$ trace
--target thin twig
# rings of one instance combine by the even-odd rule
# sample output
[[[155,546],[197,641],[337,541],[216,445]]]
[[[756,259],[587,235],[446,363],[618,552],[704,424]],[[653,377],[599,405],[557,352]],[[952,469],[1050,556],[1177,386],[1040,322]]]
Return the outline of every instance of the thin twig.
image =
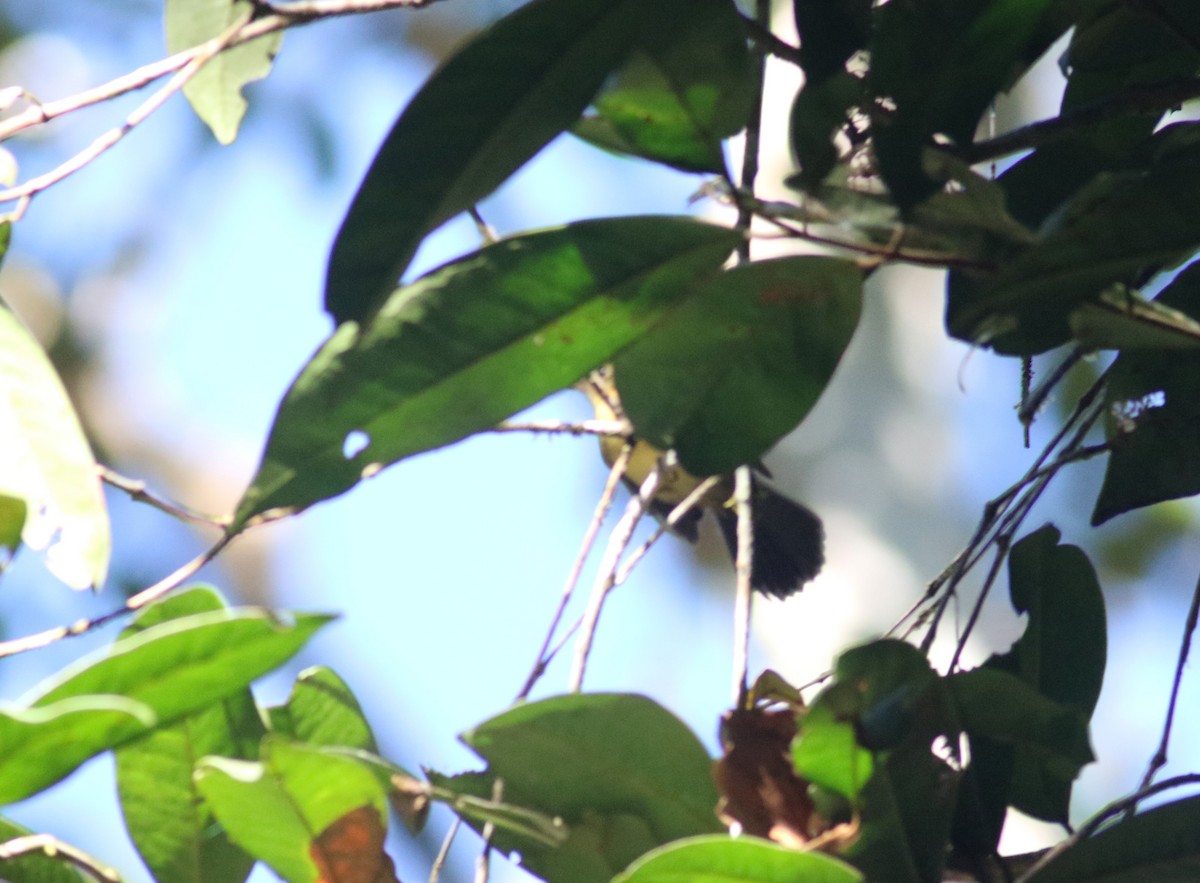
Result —
[[[516,697],[516,702],[527,698],[538,679],[543,675],[553,656],[548,654],[554,637],[576,588],[585,562],[590,553],[603,522],[610,508],[621,479],[625,474],[633,449],[632,444],[626,443],[611,468],[602,493],[587,528],[578,553],[563,588],[559,603],[538,653],[534,666]]]
[[[124,492],[134,501],[147,504],[180,520],[213,526],[225,529],[231,522],[231,516],[215,516],[200,512],[184,505],[163,498],[149,492],[145,481],[126,477],[105,466],[98,465],[97,469],[99,476],[103,482]]]
[[[516,422],[505,421],[488,430],[496,433],[515,432],[555,433],[576,435],[619,436],[629,436],[631,432],[629,422],[622,420],[587,419],[579,421],[568,421],[548,419]]]
[[[490,857],[492,849],[492,841],[495,831],[495,824],[490,820],[485,823],[482,831],[483,845],[477,861],[474,883],[487,883],[490,873]],[[504,786],[503,779],[498,777],[494,780],[492,790],[492,800],[496,803],[502,802]]]
[[[743,23],[749,34],[751,40],[761,52],[773,55],[798,67],[803,67],[801,52],[799,48],[781,39],[772,32],[769,27],[764,27],[760,22],[742,14]]]
[[[1193,594],[1180,645],[1171,693],[1158,748],[1151,759],[1141,783],[1141,790],[1149,787],[1158,771],[1168,762],[1168,750],[1184,669],[1187,662],[1193,637],[1200,619],[1200,579],[1199,577]]]
[[[721,482],[722,476],[710,476],[694,488],[661,522],[647,540],[632,553],[621,565],[617,572],[614,582],[614,587],[623,584],[628,578],[633,569],[663,535],[674,527],[705,498],[708,493]]]
[[[449,852],[455,838],[462,825],[462,817],[456,815],[446,834],[431,866],[428,883],[437,883],[448,859]]]
[[[758,74],[755,82],[750,114],[745,131],[742,167],[740,173],[740,189],[754,197],[755,184],[759,168],[760,141],[767,59],[767,54],[757,45],[754,50],[757,57]],[[761,28],[770,31],[770,0],[755,0],[755,20]],[[748,233],[754,216],[753,210],[739,203],[736,229]],[[744,262],[750,261],[750,237],[744,237],[738,247],[739,258]]]
[[[1026,427],[1030,426],[1047,398],[1062,380],[1070,369],[1086,356],[1089,350],[1082,346],[1076,346],[1055,369],[1050,372],[1034,389],[1023,396],[1018,412],[1018,419]]]
[[[10,215],[19,218],[34,195],[77,172],[117,143],[195,76],[212,58],[224,51],[285,29],[327,18],[428,5],[435,0],[314,0],[287,4],[258,3],[257,8],[268,13],[241,20],[212,40],[140,68],[100,86],[57,101],[35,104],[27,110],[0,123],[0,142],[26,129],[47,123],[64,115],[143,88],[163,77],[174,74],[168,82],[128,117],[122,125],[101,135],[82,151],[50,171],[18,185],[0,190],[0,203],[18,201],[18,206]]]
[[[128,599],[123,607],[92,619],[82,619],[69,626],[61,626],[38,633],[0,643],[0,658],[47,646],[60,640],[81,635],[131,612],[135,611],[175,589],[206,565],[230,543],[236,534],[225,533],[214,545],[155,584]]]
[[[119,873],[85,852],[48,834],[33,834],[13,838],[0,844],[0,862],[8,861],[35,852],[43,852],[48,858],[55,859],[60,858],[82,870],[98,880],[120,883],[121,878]]]
[[[631,499],[623,516],[614,529],[598,570],[582,621],[569,681],[569,690],[574,693],[580,691],[604,600],[614,584],[618,564],[632,537],[633,532],[653,497],[660,482],[665,462],[672,455],[669,451],[650,473],[642,484],[637,495]]]
[[[1026,150],[1038,148],[1086,127],[1135,113],[1164,112],[1200,96],[1200,78],[1182,78],[1149,85],[1131,86],[1120,92],[1063,113],[1056,117],[1032,123],[993,138],[967,145],[954,151],[957,156],[973,165]]]
[[[86,148],[48,172],[15,186],[0,190],[0,203],[18,201],[18,206],[11,214],[11,220],[19,219],[33,196],[81,170],[118,143],[160,107],[174,94],[179,91],[202,70],[207,63],[232,44],[248,22],[244,20],[231,26],[220,35],[202,45],[185,65],[174,74],[165,85],[155,92],[126,118],[123,123],[98,137]]]
[[[1045,853],[1017,879],[1016,883],[1026,883],[1037,875],[1054,860],[1078,844],[1094,835],[1106,821],[1124,813],[1147,798],[1167,790],[1190,785],[1200,784],[1200,774],[1193,773],[1178,776],[1139,789],[1131,794],[1112,802],[1085,822],[1068,837],[1054,846]]]
[[[491,227],[482,216],[476,205],[472,205],[467,211],[474,222],[481,237],[485,244],[493,244],[500,239],[494,228]]]
[[[929,585],[923,597],[893,627],[893,631],[913,616],[919,614],[917,623],[906,632],[906,637],[925,618],[924,605],[936,600],[928,628],[920,647],[926,651],[932,646],[941,620],[960,582],[999,537],[1007,531],[1010,538],[1050,480],[1066,464],[1096,454],[1098,450],[1083,448],[1082,441],[1103,412],[1103,400],[1096,401],[1104,385],[1104,378],[1099,378],[1081,397],[1072,413],[1019,480],[986,505],[973,535],[965,548]],[[1048,466],[1046,462],[1061,445],[1062,453]],[[1069,443],[1063,444],[1073,429],[1076,435]]]
[[[734,495],[737,519],[736,530],[737,546],[735,560],[735,581],[736,587],[734,613],[732,699],[734,708],[740,709],[744,707],[748,689],[749,649],[752,602],[752,568],[754,552],[754,541],[752,499],[752,477],[750,467],[741,465],[735,472],[735,491]]]

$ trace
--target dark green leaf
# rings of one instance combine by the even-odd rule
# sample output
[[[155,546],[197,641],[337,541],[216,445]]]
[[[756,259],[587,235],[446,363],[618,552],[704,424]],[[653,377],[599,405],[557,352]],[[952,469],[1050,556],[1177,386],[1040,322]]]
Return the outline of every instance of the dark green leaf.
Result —
[[[639,36],[644,4],[629,0],[533,0],[472,40],[430,79],[402,113],[378,151],[339,230],[328,267],[324,305],[337,322],[368,320],[382,307],[425,235],[484,198],[580,115],[607,75],[623,61]]]
[[[995,848],[1008,805],[1041,819],[1066,821],[1072,785],[1081,766],[1092,759],[1085,729],[1101,689],[1106,659],[1106,621],[1103,597],[1094,571],[1080,548],[1059,544],[1060,532],[1049,524],[1022,539],[1013,548],[1009,560],[1011,599],[1015,612],[1029,616],[1025,632],[1006,654],[991,656],[982,668],[950,679],[963,723],[971,738],[971,764],[965,777],[955,830],[956,845],[974,855],[990,854]],[[1010,680],[1016,676],[1025,690]]]
[[[996,742],[1015,745],[1028,750],[1027,762],[1036,761],[1042,775],[1056,784],[1061,781],[1069,784],[1077,775],[1082,766],[1094,760],[1088,741],[1086,720],[1080,712],[1050,699],[1018,676],[996,669],[978,668],[971,671],[952,674],[946,679],[963,729],[971,736],[979,735]],[[1056,808],[1062,816],[1053,816],[1050,820],[1065,821],[1065,808]],[[1029,807],[1021,804],[1020,809],[1029,812]]]
[[[463,735],[464,741],[490,764],[486,774],[433,781],[458,792],[488,797],[495,779],[503,780],[503,801],[562,819],[570,833],[564,845],[548,849],[543,843],[497,831],[495,842],[503,851],[519,850],[526,868],[554,883],[604,883],[649,849],[686,836],[720,831],[715,814],[717,795],[711,779],[711,760],[695,736],[671,714],[641,695],[589,694],[564,696],[517,707]]]
[[[1200,201],[1191,198],[1200,188],[1200,148],[1190,145],[1162,153],[1146,172],[1100,176],[1045,223],[1040,240],[992,276],[971,280],[960,276],[950,282],[946,325],[953,336],[979,343],[989,343],[1004,353],[1037,353],[1069,339],[1071,317],[1083,303],[1098,300],[1114,283],[1129,283],[1142,274],[1179,264],[1200,242]]]
[[[70,401],[53,366],[33,336],[6,306],[0,306],[0,494],[25,501],[29,515],[24,522],[22,536],[25,544],[34,549],[48,549],[48,566],[59,579],[75,588],[100,587],[106,576],[110,552],[109,521],[94,459]]]
[[[387,816],[384,789],[374,771],[355,759],[320,747],[298,744],[272,734],[264,742],[261,762],[208,758],[198,764],[197,785],[231,839],[250,854],[268,864],[279,875],[292,883],[311,883],[318,878],[319,870],[313,854],[317,837],[338,820],[360,807],[373,807],[385,825]]]
[[[937,184],[923,172],[921,155],[937,133],[957,144],[970,143],[981,114],[1028,60],[1027,45],[1033,40],[1048,0],[938,0],[924,3],[889,3],[875,8],[876,23],[871,44],[871,65],[868,81],[880,107],[886,103],[890,110],[877,109],[872,129],[881,174],[898,204],[907,209],[935,191]]]
[[[239,692],[250,682],[290,658],[330,616],[295,614],[293,625],[282,623],[275,613],[249,608],[196,614],[156,625],[76,663],[11,711],[0,713],[0,804],[22,799],[60,780],[89,758]]]
[[[676,448],[682,464],[696,475],[720,474],[757,459],[801,421],[823,392],[857,324],[861,303],[861,273],[851,261],[823,257],[790,257],[742,265],[722,274],[675,310],[615,360],[622,401],[639,434],[665,448]]]
[[[1066,850],[1043,869],[1027,879],[1027,883],[1144,883],[1148,881],[1188,881],[1200,878],[1200,798],[1192,797],[1143,812],[1131,818],[1125,817],[1093,837]]]
[[[827,79],[817,82],[808,82],[797,94],[792,105],[789,121],[790,145],[799,169],[798,175],[789,180],[789,184],[813,191],[826,179],[838,160],[838,152],[834,145],[834,137],[845,125],[852,109],[861,103],[864,97],[862,81],[849,73],[842,72]]]
[[[281,404],[258,473],[236,510],[235,529],[268,510],[297,510],[348,490],[362,478],[399,459],[456,441],[490,426],[571,383],[652,328],[669,306],[689,295],[698,275],[715,271],[737,242],[736,232],[682,218],[646,217],[588,221],[506,240],[440,268],[393,295],[374,322],[364,329],[342,325],[306,366]],[[360,438],[365,447],[349,451],[346,444]]]
[[[851,693],[857,693],[858,708],[854,722],[860,745],[877,751],[873,771],[856,803],[860,811],[861,837],[847,849],[846,857],[871,880],[879,879],[904,883],[934,883],[940,881],[955,801],[958,773],[930,750],[937,740],[946,751],[957,752],[958,727],[943,684],[920,651],[904,642],[885,638],[844,652],[836,664],[835,681],[827,691],[839,689],[848,695],[838,697],[839,715],[851,715]]]
[[[183,92],[196,113],[209,127],[220,143],[229,144],[235,139],[247,105],[241,93],[246,84],[267,76],[282,40],[282,32],[277,32],[222,52],[206,64],[184,87]],[[165,0],[165,22],[167,49],[173,53],[193,48],[223,34],[239,22],[248,21],[255,11],[254,3],[246,0]]]
[[[186,883],[219,883],[245,880],[255,861],[230,843],[197,790],[193,776],[195,761],[206,755],[248,758],[256,756],[263,727],[250,691],[246,689],[166,727],[161,727],[115,750],[118,792],[127,829],[144,862],[158,880]],[[224,600],[213,590],[195,588],[167,598],[146,608],[121,637],[130,637],[160,623],[190,615],[225,609]]]
[[[753,838],[732,839],[726,836],[703,836],[685,839],[667,845],[642,856],[612,883],[681,883],[685,881],[702,881],[706,883],[855,883],[864,879],[854,868],[832,857],[814,852],[801,852]]]
[[[1122,353],[1110,369],[1106,391],[1106,433],[1112,448],[1104,480],[1092,517],[1094,525],[1132,509],[1200,493],[1200,353],[1189,352],[1132,350]],[[1191,317],[1200,316],[1200,265],[1193,265],[1180,274],[1155,302],[1180,311]]]
[[[857,52],[866,48],[870,33],[872,0],[793,0],[793,13],[800,40],[800,60],[806,76],[806,89],[844,72],[846,62]]]
[[[7,860],[0,860],[0,878],[9,883],[88,883],[93,879],[85,875],[66,861],[60,853],[56,855],[48,855],[42,850],[36,850],[23,856]],[[6,844],[12,840],[34,834],[34,832],[17,823],[0,816],[0,844]]]

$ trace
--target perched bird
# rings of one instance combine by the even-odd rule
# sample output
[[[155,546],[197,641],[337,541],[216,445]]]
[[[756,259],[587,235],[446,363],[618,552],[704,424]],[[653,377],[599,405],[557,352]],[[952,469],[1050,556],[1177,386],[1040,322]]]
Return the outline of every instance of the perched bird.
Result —
[[[812,511],[775,490],[757,470],[753,478],[752,493],[753,555],[751,581],[753,588],[767,595],[786,598],[816,576],[824,563],[822,522]],[[685,517],[674,525],[673,531],[693,543],[698,540],[698,526],[705,510],[713,513],[732,557],[736,559],[737,533],[733,478],[725,475]],[[674,463],[664,467],[650,509],[660,520],[704,481]],[[590,374],[576,385],[591,401],[598,420],[625,419],[611,368],[607,366]],[[644,440],[636,439],[624,480],[635,492],[660,461],[664,452]],[[601,455],[610,466],[616,461],[626,441],[619,436],[600,436]]]

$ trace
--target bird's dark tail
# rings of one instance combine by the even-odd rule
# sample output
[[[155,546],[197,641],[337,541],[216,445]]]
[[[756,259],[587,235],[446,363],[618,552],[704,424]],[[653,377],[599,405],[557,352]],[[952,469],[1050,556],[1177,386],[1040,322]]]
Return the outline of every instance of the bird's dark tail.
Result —
[[[824,532],[821,520],[811,510],[776,491],[756,477],[752,500],[754,536],[754,550],[751,582],[754,589],[782,599],[788,597],[817,575],[824,564]],[[719,526],[732,557],[736,558],[737,543],[736,532],[737,519],[733,508],[719,512]]]

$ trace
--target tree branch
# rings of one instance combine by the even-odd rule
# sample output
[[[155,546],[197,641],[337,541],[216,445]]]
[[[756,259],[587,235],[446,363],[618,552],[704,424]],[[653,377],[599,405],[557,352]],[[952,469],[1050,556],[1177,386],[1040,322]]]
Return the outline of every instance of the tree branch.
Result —
[[[1056,117],[1029,124],[996,137],[973,143],[953,151],[955,155],[973,165],[1042,146],[1069,135],[1082,128],[1134,113],[1164,112],[1193,99],[1200,98],[1200,78],[1181,78],[1143,86],[1134,86],[1103,99],[1089,103],[1063,113]]]
[[[375,12],[397,8],[413,8],[428,5],[436,0],[312,0],[286,4],[256,2],[255,14],[234,24],[222,34],[202,44],[140,68],[98,87],[58,101],[35,104],[22,113],[0,122],[0,142],[26,129],[47,123],[61,116],[142,88],[167,75],[174,74],[169,81],[126,118],[122,124],[98,137],[88,147],[50,171],[18,185],[0,190],[0,203],[19,201],[10,219],[20,219],[33,196],[82,169],[113,146],[160,107],[171,95],[180,90],[210,61],[224,51],[273,33],[326,18]]]

